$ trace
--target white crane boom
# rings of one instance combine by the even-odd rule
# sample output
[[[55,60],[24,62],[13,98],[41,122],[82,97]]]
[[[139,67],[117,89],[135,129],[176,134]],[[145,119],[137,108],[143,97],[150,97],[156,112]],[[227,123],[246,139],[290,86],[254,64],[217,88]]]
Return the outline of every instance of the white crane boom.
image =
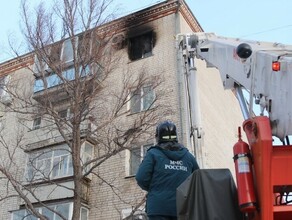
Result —
[[[218,69],[225,89],[232,89],[242,87],[249,91],[251,95],[260,105],[262,110],[266,110],[271,123],[272,131],[273,135],[278,137],[283,140],[287,136],[292,134],[292,99],[292,46],[274,43],[252,41],[248,41],[232,38],[221,37],[211,33],[191,33],[193,34],[179,35],[183,37],[185,55],[191,57],[195,56],[206,61],[208,67],[214,67]],[[248,117],[252,117],[251,111]]]

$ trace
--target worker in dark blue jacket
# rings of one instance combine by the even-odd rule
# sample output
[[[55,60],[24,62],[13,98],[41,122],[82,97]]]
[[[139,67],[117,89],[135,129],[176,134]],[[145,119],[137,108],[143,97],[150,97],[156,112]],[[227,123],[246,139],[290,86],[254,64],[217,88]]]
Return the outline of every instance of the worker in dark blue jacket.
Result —
[[[144,159],[140,165],[136,177],[136,181],[140,187],[148,192],[146,204],[146,210],[149,220],[177,220],[176,201],[176,189],[186,178],[192,174],[192,172],[199,168],[195,158],[184,146],[178,143],[176,128],[175,124],[169,121],[164,121],[157,126],[156,131],[156,138],[157,144],[149,149]]]

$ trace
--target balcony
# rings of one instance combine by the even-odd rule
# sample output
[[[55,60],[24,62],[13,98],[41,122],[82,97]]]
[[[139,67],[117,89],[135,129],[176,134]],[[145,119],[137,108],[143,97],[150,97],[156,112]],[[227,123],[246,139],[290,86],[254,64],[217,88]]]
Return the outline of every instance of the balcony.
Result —
[[[32,151],[36,149],[58,144],[64,142],[64,138],[60,135],[60,133],[55,125],[47,125],[43,126],[38,129],[32,130],[26,133],[26,139],[29,140],[29,144],[26,145],[26,149],[25,149],[27,152]],[[94,143],[94,139],[95,138],[91,138],[96,130],[96,125],[89,120],[86,120],[81,123],[80,129],[81,133],[81,138],[90,138],[92,143],[93,141]],[[67,134],[69,138],[71,135],[68,130]]]
[[[72,179],[68,179],[67,181],[63,181],[55,184],[50,183],[46,183],[33,185],[27,185],[26,188],[30,190],[28,191],[27,192],[27,196],[31,202],[36,203],[40,201],[44,202],[49,201],[54,201],[64,199],[73,198],[74,183]],[[82,183],[82,198],[84,201],[88,201],[89,197],[89,184],[85,179]],[[31,191],[35,194],[34,195],[30,195],[32,194],[28,192]],[[25,205],[24,204],[23,200],[21,205]]]
[[[49,72],[44,76],[36,76],[36,79],[34,85],[34,94],[33,98],[38,101],[43,101],[47,99],[48,99],[53,102],[60,101],[64,100],[70,97],[70,89],[65,89],[64,85],[68,85],[76,79],[76,75],[74,67],[71,66],[71,67],[63,71],[62,72],[61,74],[57,74],[53,72]],[[77,77],[82,80],[87,76],[91,74],[92,68],[88,66],[84,67],[80,67],[79,73],[78,73]]]

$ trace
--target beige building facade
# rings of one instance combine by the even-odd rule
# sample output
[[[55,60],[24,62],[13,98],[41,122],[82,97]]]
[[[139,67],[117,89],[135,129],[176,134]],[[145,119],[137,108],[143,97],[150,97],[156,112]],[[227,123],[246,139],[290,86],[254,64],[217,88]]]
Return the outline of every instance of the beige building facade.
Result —
[[[105,94],[110,91],[118,91],[122,84],[121,72],[139,73],[142,66],[148,75],[158,75],[163,78],[163,83],[155,88],[153,92],[157,97],[161,93],[163,98],[158,100],[159,106],[166,106],[167,115],[162,108],[159,120],[168,119],[174,121],[178,129],[179,141],[185,145],[196,157],[201,168],[227,168],[234,172],[232,148],[237,139],[237,129],[244,121],[236,98],[232,91],[224,91],[218,71],[214,68],[207,68],[205,62],[200,60],[195,60],[197,79],[197,84],[200,124],[200,138],[190,138],[190,115],[186,82],[186,74],[178,47],[178,35],[196,32],[203,32],[202,28],[184,1],[178,0],[171,0],[162,2],[106,24],[104,28],[113,26],[117,29],[112,44],[118,48],[115,56],[120,56],[118,69],[113,70],[106,83],[109,89]],[[155,143],[154,137],[155,127],[153,124],[148,133],[134,143],[131,149],[124,150],[108,159],[93,171],[99,175],[92,175],[84,181],[81,220],[93,220],[124,219],[132,213],[135,207],[140,203],[135,213],[143,213],[145,204],[141,202],[146,193],[137,186],[134,176],[137,168],[146,153],[145,149]],[[1,163],[8,165],[8,171],[16,173],[20,182],[24,176],[29,174],[28,159],[41,148],[50,147],[54,149],[46,163],[53,163],[57,160],[65,161],[70,160],[64,141],[58,132],[52,132],[49,126],[55,126],[35,118],[29,120],[20,118],[16,115],[22,111],[21,103],[13,103],[16,109],[11,110],[11,103],[16,100],[12,97],[5,99],[3,91],[0,105],[1,117],[1,136],[8,137],[2,147],[16,149],[8,151],[4,150],[1,156]],[[54,220],[58,217],[39,205],[40,201],[55,210],[60,210],[70,219],[73,209],[72,200],[74,183],[68,178],[73,172],[69,161],[65,168],[60,168],[51,174],[57,179],[61,176],[60,170],[65,173],[57,183],[43,182],[36,181],[31,187],[35,187],[35,197],[28,196],[32,203],[39,207],[38,210],[43,213],[47,212],[50,219]],[[0,64],[0,73],[3,80],[9,77],[9,82],[2,87],[16,88],[24,95],[28,94],[34,90],[32,97],[34,102],[40,102],[42,98],[38,89],[34,88],[36,79],[30,70],[36,65],[33,53],[18,58],[10,60]],[[26,213],[26,202],[18,196],[19,190],[14,184],[2,177],[1,192],[3,198],[7,195],[6,199],[0,201],[0,213],[1,219],[20,220]],[[118,123],[126,125],[141,112],[146,101],[141,97],[141,106],[127,106],[133,113],[123,116]],[[90,155],[98,153],[97,140],[89,138],[82,144],[82,149]],[[142,41],[146,49],[142,52],[132,49],[137,41]],[[60,114],[70,115],[70,106],[61,106]],[[94,124],[86,120],[82,125],[84,129],[94,129]],[[21,136],[25,144],[17,148]],[[59,90],[54,87],[57,97],[61,97]],[[122,41],[127,41],[127,45],[120,45]],[[8,156],[8,152],[14,152],[12,156]],[[24,219],[38,219],[33,217],[28,217]],[[8,158],[18,158],[12,161]]]

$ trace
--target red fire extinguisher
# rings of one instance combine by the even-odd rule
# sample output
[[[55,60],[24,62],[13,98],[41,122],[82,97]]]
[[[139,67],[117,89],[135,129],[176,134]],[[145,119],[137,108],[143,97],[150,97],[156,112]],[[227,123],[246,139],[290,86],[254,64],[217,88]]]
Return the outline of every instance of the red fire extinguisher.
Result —
[[[252,160],[249,147],[248,144],[241,140],[241,131],[239,126],[238,133],[239,139],[237,143],[233,146],[234,157],[233,157],[235,165],[238,194],[239,207],[242,213],[243,212],[254,212],[256,209],[256,201],[254,187],[252,168]]]

